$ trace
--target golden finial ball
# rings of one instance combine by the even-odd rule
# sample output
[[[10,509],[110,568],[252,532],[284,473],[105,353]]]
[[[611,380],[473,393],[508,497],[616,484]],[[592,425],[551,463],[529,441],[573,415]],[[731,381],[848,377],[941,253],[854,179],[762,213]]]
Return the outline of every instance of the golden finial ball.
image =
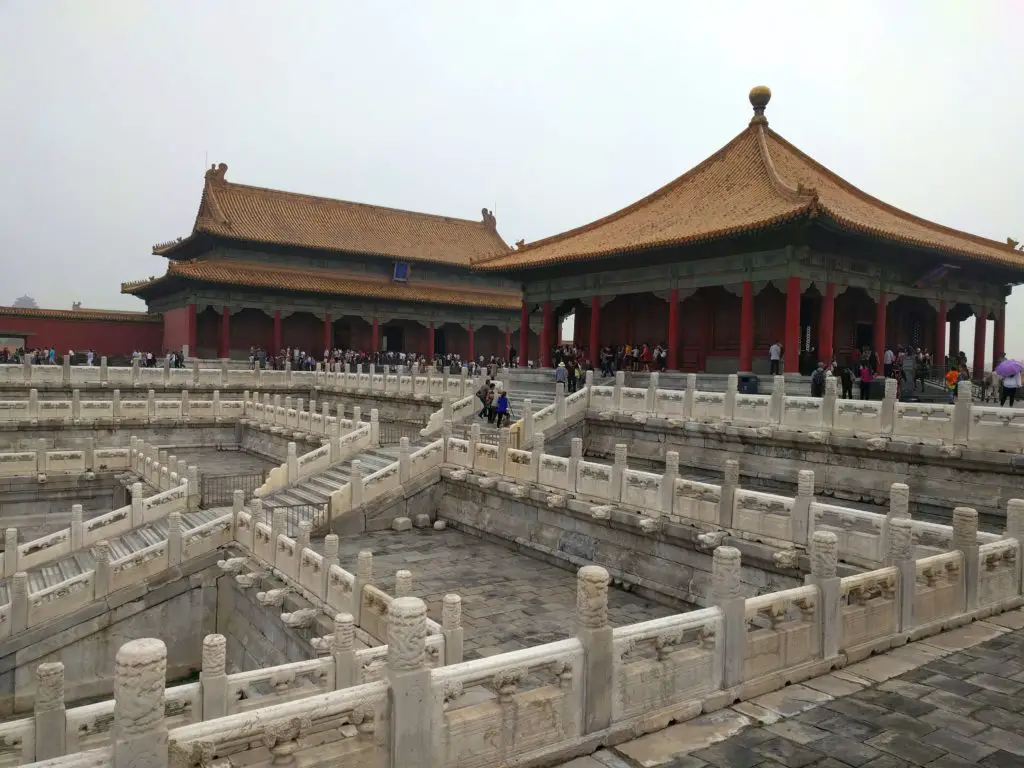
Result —
[[[752,88],[749,93],[749,99],[750,103],[755,110],[763,111],[769,102],[771,97],[771,90],[766,86],[760,85]]]

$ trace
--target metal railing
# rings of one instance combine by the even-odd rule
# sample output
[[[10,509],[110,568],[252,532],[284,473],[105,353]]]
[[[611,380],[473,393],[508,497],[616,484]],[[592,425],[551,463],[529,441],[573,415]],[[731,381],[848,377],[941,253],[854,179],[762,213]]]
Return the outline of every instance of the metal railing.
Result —
[[[272,521],[277,511],[284,510],[286,523],[285,528],[285,534],[291,537],[296,536],[299,530],[299,523],[303,521],[310,521],[313,532],[330,523],[329,512],[330,501],[319,503],[279,504],[274,505],[268,504],[264,507],[268,520]]]
[[[426,426],[419,422],[394,420],[396,421],[380,421],[378,425],[379,429],[380,445],[395,445],[399,444],[402,437],[408,437],[411,443],[419,440],[421,436],[420,432]]]
[[[480,437],[479,442],[493,445],[497,445],[499,440],[499,432],[494,426],[485,422],[480,424]],[[471,437],[471,425],[459,425],[453,427],[453,436],[463,440],[469,440]]]
[[[254,472],[218,475],[202,475],[201,480],[201,506],[208,508],[232,505],[234,490],[243,490],[246,500],[251,499],[258,488],[265,482],[266,474],[262,469]]]

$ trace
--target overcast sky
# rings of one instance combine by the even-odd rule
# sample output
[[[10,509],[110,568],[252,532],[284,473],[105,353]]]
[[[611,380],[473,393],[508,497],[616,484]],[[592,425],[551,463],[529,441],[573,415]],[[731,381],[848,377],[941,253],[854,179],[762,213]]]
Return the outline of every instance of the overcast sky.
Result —
[[[767,113],[773,129],[862,189],[916,214],[987,237],[1024,239],[1024,43],[1024,3],[1014,0],[889,2],[619,2],[406,0],[388,3],[179,0],[0,0],[0,238],[5,304],[26,292],[49,307],[87,306],[144,309],[143,302],[119,294],[119,283],[161,273],[166,262],[150,254],[152,244],[189,233],[197,209],[206,162],[227,162],[228,180],[468,218],[493,207],[505,241],[533,240],[582,224],[640,198],[716,151],[749,122],[748,88],[766,83],[774,93]],[[1008,351],[1024,356],[1024,292],[1021,287],[1010,300]],[[970,349],[973,322],[963,328],[963,347]]]

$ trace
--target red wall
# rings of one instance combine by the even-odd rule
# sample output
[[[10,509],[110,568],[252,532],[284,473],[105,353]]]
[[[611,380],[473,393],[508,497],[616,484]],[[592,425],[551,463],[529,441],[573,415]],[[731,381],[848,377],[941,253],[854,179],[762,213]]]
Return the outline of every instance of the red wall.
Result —
[[[66,354],[68,350],[83,352],[91,349],[101,356],[128,355],[137,350],[160,352],[163,339],[163,325],[158,322],[143,322],[108,320],[91,320],[31,317],[22,315],[0,316],[0,330],[31,333],[26,342],[27,348],[55,347],[59,355]]]
[[[191,308],[187,306],[167,311],[163,315],[163,334],[162,351],[178,351],[190,343],[190,330]],[[190,349],[189,354],[194,355],[196,350]]]

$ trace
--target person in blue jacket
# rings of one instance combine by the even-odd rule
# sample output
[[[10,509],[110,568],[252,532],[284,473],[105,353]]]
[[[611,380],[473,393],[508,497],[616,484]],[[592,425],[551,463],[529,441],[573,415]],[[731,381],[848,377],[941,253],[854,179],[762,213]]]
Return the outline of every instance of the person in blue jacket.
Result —
[[[496,404],[497,420],[496,427],[500,429],[504,420],[507,425],[510,420],[508,411],[509,409],[509,403],[507,393],[503,390],[499,392]]]

